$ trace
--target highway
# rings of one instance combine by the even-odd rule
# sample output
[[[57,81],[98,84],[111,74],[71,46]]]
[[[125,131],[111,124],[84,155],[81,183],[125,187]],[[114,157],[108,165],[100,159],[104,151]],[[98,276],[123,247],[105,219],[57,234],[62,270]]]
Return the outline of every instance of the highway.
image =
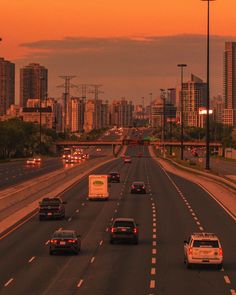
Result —
[[[135,146],[128,149],[127,154],[133,156],[131,164],[124,164],[120,158],[97,169],[96,173],[107,173],[113,170],[119,171],[121,175],[121,184],[111,184],[110,191],[111,199],[106,202],[92,202],[87,200],[87,179],[83,180],[71,189],[64,193],[63,197],[67,202],[65,220],[46,221],[40,222],[36,216],[6,237],[0,239],[0,294],[15,295],[35,294],[46,295],[62,294],[101,295],[120,295],[179,294],[183,295],[222,294],[233,294],[231,290],[236,290],[236,232],[235,221],[202,189],[195,184],[177,176],[166,172],[149,156],[147,148],[143,146]],[[202,230],[215,233],[219,236],[223,246],[224,254],[224,270],[220,271],[210,267],[197,267],[188,271],[183,262],[183,242],[190,234]],[[60,228],[77,230],[82,236],[82,249],[80,255],[49,255],[48,242],[53,231]],[[133,217],[139,224],[139,235],[140,241],[138,245],[126,244],[110,244],[108,229],[114,217]],[[149,192],[145,195],[130,195],[130,189],[131,183],[139,180],[145,182]],[[140,152],[144,153],[144,157],[134,157]]]

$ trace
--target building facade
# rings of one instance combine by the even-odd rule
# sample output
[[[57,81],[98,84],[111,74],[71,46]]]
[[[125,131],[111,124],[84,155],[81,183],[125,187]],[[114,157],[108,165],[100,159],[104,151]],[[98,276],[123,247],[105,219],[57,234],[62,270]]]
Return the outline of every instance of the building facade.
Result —
[[[10,105],[14,104],[15,100],[15,64],[8,61],[3,58],[0,58],[0,116],[5,115],[10,106]]]
[[[20,69],[20,106],[22,107],[26,107],[28,98],[29,99],[39,99],[43,100],[47,97],[48,87],[48,71],[45,67],[40,65],[41,64],[34,63],[30,63],[30,64]]]
[[[71,131],[74,132],[83,132],[84,124],[84,120],[85,104],[84,100],[79,98],[72,98],[72,122]]]
[[[223,87],[224,111],[223,112],[223,123],[227,125],[230,125],[236,127],[236,42],[226,42],[225,44],[224,59],[223,82],[224,80]]]
[[[133,101],[128,101],[125,99],[120,99],[122,100],[113,101],[113,102],[110,109],[111,115],[110,114],[111,120],[111,125],[116,126],[122,127],[126,127],[133,126],[134,116],[134,106],[132,102]]]

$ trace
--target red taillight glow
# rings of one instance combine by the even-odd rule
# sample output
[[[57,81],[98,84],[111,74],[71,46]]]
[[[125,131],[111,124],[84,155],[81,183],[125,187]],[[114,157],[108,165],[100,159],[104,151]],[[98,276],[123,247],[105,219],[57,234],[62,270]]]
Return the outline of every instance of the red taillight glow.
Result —
[[[133,185],[130,187],[133,189],[136,187]]]
[[[72,239],[67,241],[69,242],[67,243],[75,243],[76,241],[76,239]]]
[[[222,256],[223,256],[223,252],[222,248],[219,248],[219,255]]]
[[[51,238],[50,243],[55,244],[57,243],[57,240],[56,239],[52,239]]]
[[[192,255],[193,251],[192,247],[190,247],[189,250],[189,255]]]
[[[138,228],[134,228],[134,230],[133,230],[136,235],[138,232]]]
[[[113,226],[111,229],[111,233],[114,233],[116,230]]]

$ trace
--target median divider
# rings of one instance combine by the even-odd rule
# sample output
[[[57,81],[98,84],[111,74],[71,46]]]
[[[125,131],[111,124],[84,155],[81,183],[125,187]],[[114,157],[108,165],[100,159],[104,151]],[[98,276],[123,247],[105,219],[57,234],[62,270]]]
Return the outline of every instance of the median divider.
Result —
[[[28,181],[12,188],[0,192],[0,240],[33,217],[38,212],[38,203],[45,197],[54,197],[62,195],[66,191],[82,180],[89,174],[98,168],[110,162],[117,160],[118,159],[111,156],[107,156],[102,159],[93,159],[84,163],[84,166],[80,165],[67,170],[53,172],[33,180],[31,184]],[[3,202],[7,203],[5,207]]]

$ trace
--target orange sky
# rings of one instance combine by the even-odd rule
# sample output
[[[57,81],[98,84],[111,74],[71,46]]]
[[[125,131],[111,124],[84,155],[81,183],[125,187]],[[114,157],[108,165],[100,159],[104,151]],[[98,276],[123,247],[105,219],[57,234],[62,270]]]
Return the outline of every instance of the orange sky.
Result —
[[[199,0],[170,0],[166,1],[150,0],[53,0],[42,0],[38,1],[26,0],[1,0],[0,36],[3,40],[0,46],[0,55],[8,59],[21,58],[29,49],[20,48],[17,46],[21,43],[46,39],[59,39],[69,36],[132,36],[155,35],[195,34],[205,34],[206,10],[206,3]],[[211,3],[212,28],[211,30],[212,34],[221,35],[235,36],[236,20],[235,14],[236,8],[236,0],[218,0]]]

